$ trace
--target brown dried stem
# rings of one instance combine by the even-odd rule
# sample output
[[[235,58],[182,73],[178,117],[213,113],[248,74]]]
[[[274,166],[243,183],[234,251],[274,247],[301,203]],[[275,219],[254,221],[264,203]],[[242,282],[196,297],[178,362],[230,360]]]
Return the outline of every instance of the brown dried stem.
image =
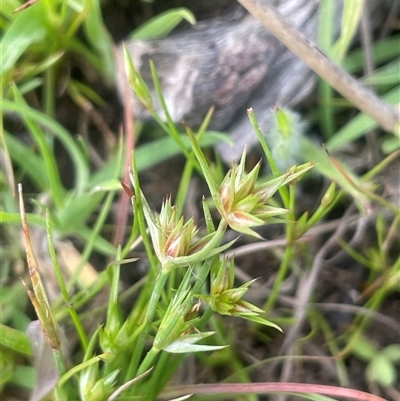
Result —
[[[356,107],[367,114],[382,126],[385,130],[390,131],[400,136],[400,117],[398,112],[389,104],[383,101],[370,90],[364,87],[355,79],[323,53],[315,44],[311,42],[285,19],[278,11],[265,0],[237,0],[275,36],[290,50],[302,60],[315,72]]]

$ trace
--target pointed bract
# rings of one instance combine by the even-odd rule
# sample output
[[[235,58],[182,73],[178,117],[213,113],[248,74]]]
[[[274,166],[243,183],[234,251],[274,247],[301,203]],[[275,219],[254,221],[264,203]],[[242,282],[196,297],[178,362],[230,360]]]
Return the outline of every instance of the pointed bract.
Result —
[[[260,238],[262,237],[250,228],[265,224],[269,218],[287,213],[286,209],[272,207],[265,204],[281,187],[298,179],[313,166],[311,162],[297,167],[295,166],[289,169],[287,173],[262,184],[257,184],[257,180],[260,168],[260,162],[247,174],[245,171],[245,151],[244,151],[239,165],[232,167],[226,175],[219,187],[218,192],[220,199],[215,202],[218,210],[221,216],[234,231]]]

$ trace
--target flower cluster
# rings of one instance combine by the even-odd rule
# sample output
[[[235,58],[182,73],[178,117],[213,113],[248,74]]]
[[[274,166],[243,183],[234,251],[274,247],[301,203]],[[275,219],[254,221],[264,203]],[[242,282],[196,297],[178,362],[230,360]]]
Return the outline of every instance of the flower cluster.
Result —
[[[223,224],[215,231],[198,239],[198,229],[192,218],[185,222],[183,217],[178,215],[178,211],[176,206],[172,206],[170,197],[163,202],[160,213],[153,213],[150,208],[143,194],[141,194],[141,200],[143,204],[143,211],[149,230],[155,252],[161,263],[162,270],[167,271],[177,267],[187,267],[203,261],[216,255],[224,251],[233,244],[235,240],[221,246],[220,243],[225,231]],[[132,182],[135,182],[132,177]]]
[[[251,227],[259,226],[277,216],[287,213],[287,209],[273,207],[266,204],[267,200],[273,196],[280,187],[297,179],[312,167],[312,163],[308,163],[301,166],[290,168],[286,174],[261,184],[257,184],[257,180],[261,163],[257,163],[250,173],[245,173],[245,153],[244,151],[239,165],[232,167],[223,180],[219,187],[218,194],[219,199],[215,199],[217,208],[222,217],[232,229],[238,232],[261,238]]]
[[[203,300],[209,305],[211,309],[220,314],[225,315],[241,317],[258,323],[274,327],[280,330],[278,326],[260,316],[265,313],[265,311],[250,303],[242,299],[248,288],[255,280],[250,281],[245,283],[238,288],[234,288],[234,259],[223,258],[219,262],[218,267],[211,278],[211,292],[209,296],[199,295],[199,298]]]
[[[155,214],[155,223],[158,228],[157,232],[153,239],[153,232],[152,234],[153,242],[157,256],[161,260],[168,258],[174,259],[183,256],[187,256],[193,253],[202,247],[202,244],[194,240],[198,231],[193,218],[189,219],[185,224],[183,217],[179,217],[176,205],[172,206],[170,198],[167,198],[163,203],[160,214]]]

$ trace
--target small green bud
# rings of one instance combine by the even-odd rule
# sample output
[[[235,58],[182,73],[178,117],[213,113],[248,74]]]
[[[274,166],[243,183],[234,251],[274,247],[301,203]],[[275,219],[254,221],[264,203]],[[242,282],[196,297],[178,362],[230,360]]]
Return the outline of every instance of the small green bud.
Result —
[[[321,206],[326,207],[330,205],[334,198],[336,193],[336,185],[333,181],[329,186],[321,200]]]
[[[94,363],[89,366],[83,370],[81,372],[79,380],[79,385],[80,395],[82,400],[87,400],[88,395],[89,395],[91,390],[95,385],[97,378],[99,374],[99,370],[98,363]]]
[[[115,383],[119,370],[114,370],[114,371],[97,381],[87,395],[85,396],[84,401],[101,401],[105,400],[114,392],[115,388]]]
[[[153,111],[153,103],[151,93],[147,85],[135,68],[130,55],[127,50],[125,46],[123,46],[124,61],[126,74],[127,74],[128,80],[138,99],[149,111]]]
[[[292,133],[293,129],[293,118],[287,110],[280,108],[276,107],[275,110],[275,115],[276,127],[277,127],[280,134],[284,140],[290,140],[291,138]]]
[[[267,140],[271,150],[271,153],[275,162],[281,171],[285,171],[289,165],[297,164],[300,160],[299,156],[301,153],[301,139],[304,134],[305,124],[300,120],[300,116],[291,110],[284,108],[275,108],[271,113],[271,118],[273,122],[272,128],[267,135]]]

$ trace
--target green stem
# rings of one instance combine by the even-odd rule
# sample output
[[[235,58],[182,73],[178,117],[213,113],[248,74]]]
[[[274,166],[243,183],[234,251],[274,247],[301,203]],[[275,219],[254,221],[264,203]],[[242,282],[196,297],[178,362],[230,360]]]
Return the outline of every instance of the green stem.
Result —
[[[53,264],[57,280],[63,299],[65,303],[68,307],[68,311],[73,321],[79,337],[83,349],[85,353],[88,345],[88,340],[84,329],[82,324],[76,311],[72,305],[71,299],[67,290],[65,283],[57,258],[54,246],[52,235],[52,228],[50,218],[50,214],[48,209],[46,209],[46,226],[48,242],[50,256]]]
[[[57,349],[53,349],[53,354],[57,369],[57,370],[59,377],[62,377],[67,371],[64,356],[62,355],[61,348]]]
[[[45,70],[44,100],[44,106],[45,114],[54,119],[55,113],[55,83],[54,70],[54,66],[53,66]]]
[[[145,385],[146,393],[144,396],[143,401],[151,401],[155,399],[158,394],[162,391],[173,376],[183,361],[188,356],[185,354],[170,354],[166,352],[162,352],[158,360],[150,379]],[[197,330],[202,330],[213,315],[214,313],[209,307],[205,312],[196,326]]]
[[[262,133],[259,127],[259,125],[253,109],[249,108],[247,112],[249,119],[254,131],[255,132],[264,152],[274,177],[277,177],[281,175],[281,173],[279,169],[272,156],[272,154],[263,134]],[[286,208],[288,197],[288,193],[286,188],[283,186],[279,189],[279,193]]]
[[[263,308],[267,314],[272,310],[275,304],[279,294],[282,284],[286,277],[292,259],[294,254],[294,246],[293,239],[295,235],[295,215],[294,210],[295,190],[294,185],[290,185],[289,198],[288,200],[289,204],[289,213],[288,217],[289,221],[287,225],[286,238],[288,245],[285,250],[283,258],[273,287],[269,297]]]
[[[251,383],[251,379],[245,367],[232,346],[224,349],[225,352],[230,354],[225,357],[230,369],[237,374],[238,381],[242,383]],[[227,337],[229,339],[230,333],[226,331],[227,326],[224,326],[224,322],[220,318],[215,315],[211,315],[210,324],[215,332],[215,337],[219,344],[223,344],[227,342]],[[258,397],[254,394],[247,394],[247,397],[243,397],[243,400],[252,401],[257,401]]]
[[[149,380],[145,385],[143,393],[143,397],[141,401],[152,401],[156,399],[158,394],[162,391],[175,373],[181,365],[183,359],[188,356],[185,354],[171,354],[166,352],[162,352],[153,371]]]
[[[180,182],[177,195],[175,204],[177,205],[178,209],[178,215],[182,214],[182,212],[188,192],[190,181],[193,171],[193,163],[189,160],[187,160],[184,169]]]
[[[338,340],[335,333],[332,330],[329,324],[321,312],[316,309],[311,308],[309,313],[310,319],[317,323],[319,327],[325,338],[325,342],[329,350],[331,355],[339,355],[339,349]],[[345,387],[349,387],[349,380],[345,364],[345,360],[341,358],[335,358],[335,364],[339,382],[340,386]]]
[[[152,323],[156,310],[157,305],[162,293],[164,286],[170,272],[161,271],[158,276],[155,283],[149,302],[148,306],[144,320],[146,324],[138,339],[125,377],[125,381],[129,380],[146,370],[142,368],[142,364],[138,369],[140,359],[143,353],[144,345]]]
[[[87,262],[93,250],[96,240],[100,234],[102,228],[110,210],[115,193],[115,191],[110,191],[107,195],[93,229],[92,234],[83,251],[81,260],[70,280],[67,287],[68,290],[71,290],[79,278],[81,274],[82,270],[84,266]]]
[[[354,345],[359,339],[371,321],[371,316],[362,314],[356,317],[353,322],[353,326],[356,327],[355,331],[348,343],[340,352],[338,356],[343,357],[349,353],[352,349]],[[372,311],[377,311],[384,301],[388,295],[388,289],[384,282],[381,287],[377,289],[373,296],[370,299],[364,306]],[[389,271],[385,274],[388,276]],[[394,272],[394,269],[391,270]]]

